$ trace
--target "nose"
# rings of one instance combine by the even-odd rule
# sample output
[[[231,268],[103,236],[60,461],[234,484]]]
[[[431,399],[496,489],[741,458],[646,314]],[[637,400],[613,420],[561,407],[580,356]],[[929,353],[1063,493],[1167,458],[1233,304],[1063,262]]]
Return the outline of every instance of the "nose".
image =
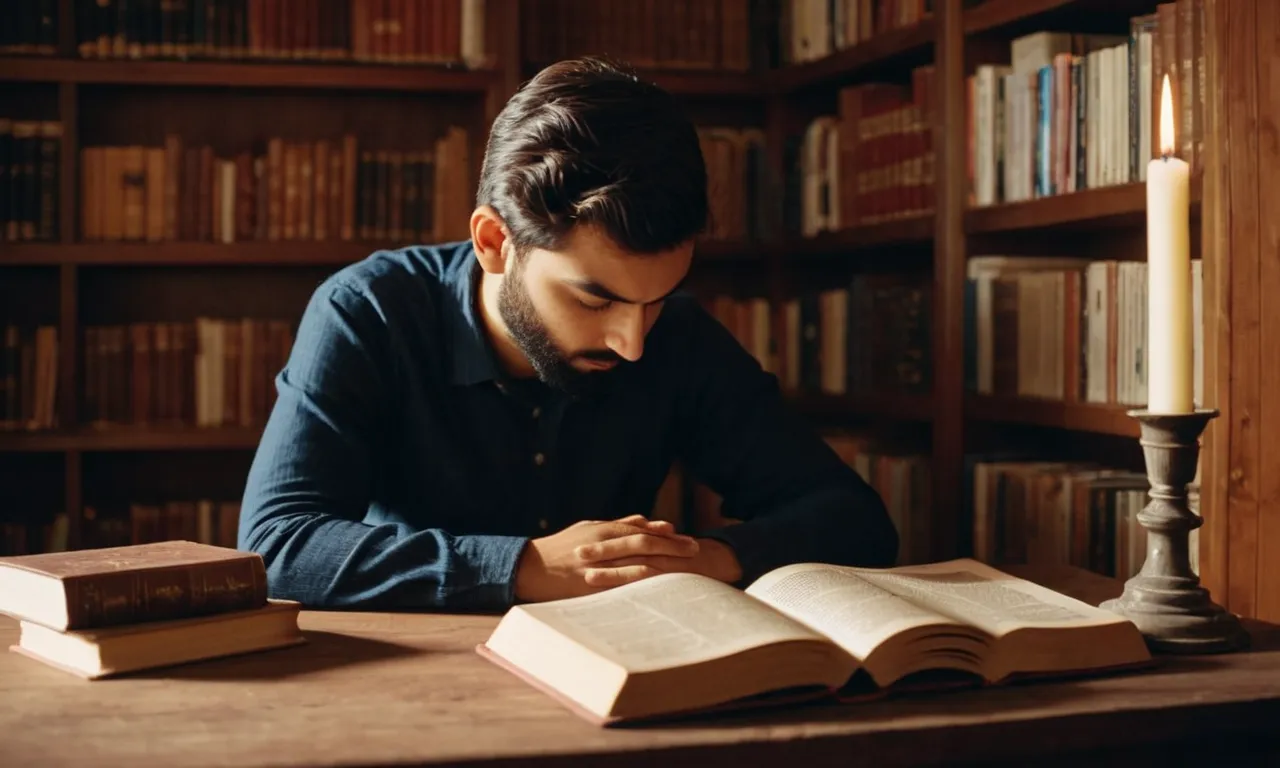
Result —
[[[606,347],[627,361],[634,362],[640,359],[643,351],[645,332],[645,312],[643,307],[626,307],[627,311],[617,313],[615,323],[606,334]]]

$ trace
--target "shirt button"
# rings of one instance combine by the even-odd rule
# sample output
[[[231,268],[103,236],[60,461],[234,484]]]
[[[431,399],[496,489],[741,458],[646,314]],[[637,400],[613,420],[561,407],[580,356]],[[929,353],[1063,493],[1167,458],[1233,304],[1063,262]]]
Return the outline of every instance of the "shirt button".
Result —
[[[532,411],[532,418],[536,419],[540,417],[541,411],[540,407],[535,406]]]
[[[540,453],[535,453],[533,459],[535,464],[539,466],[543,465],[545,461],[545,457],[543,453],[539,452]]]
[[[542,530],[547,530],[549,527],[549,522],[545,519],[540,519],[538,522],[538,527]]]

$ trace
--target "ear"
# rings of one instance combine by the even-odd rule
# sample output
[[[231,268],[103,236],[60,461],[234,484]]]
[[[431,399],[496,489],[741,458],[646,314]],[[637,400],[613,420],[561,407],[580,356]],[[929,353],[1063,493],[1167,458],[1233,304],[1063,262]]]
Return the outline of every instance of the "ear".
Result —
[[[505,224],[495,210],[489,206],[480,206],[473,211],[470,221],[471,237],[479,264],[486,273],[495,274],[503,274],[512,251]]]

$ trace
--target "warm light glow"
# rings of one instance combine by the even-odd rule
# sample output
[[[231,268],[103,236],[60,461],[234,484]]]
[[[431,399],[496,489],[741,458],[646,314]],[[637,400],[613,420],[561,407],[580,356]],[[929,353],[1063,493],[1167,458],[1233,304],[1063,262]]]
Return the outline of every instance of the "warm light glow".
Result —
[[[1169,77],[1166,73],[1163,79],[1160,107],[1160,122],[1159,139],[1161,155],[1170,156],[1174,154],[1175,142],[1172,95]]]

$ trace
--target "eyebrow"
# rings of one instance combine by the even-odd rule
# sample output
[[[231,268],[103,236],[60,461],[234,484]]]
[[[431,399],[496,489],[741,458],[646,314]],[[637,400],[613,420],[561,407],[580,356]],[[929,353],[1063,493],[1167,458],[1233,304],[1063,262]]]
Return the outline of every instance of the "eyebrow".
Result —
[[[579,280],[569,280],[569,284],[584,292],[604,300],[628,304],[640,304],[640,302],[625,298],[617,294],[608,288],[593,280],[583,279]],[[677,285],[660,298],[646,304],[654,304],[665,300],[682,289],[687,281],[687,274]]]

